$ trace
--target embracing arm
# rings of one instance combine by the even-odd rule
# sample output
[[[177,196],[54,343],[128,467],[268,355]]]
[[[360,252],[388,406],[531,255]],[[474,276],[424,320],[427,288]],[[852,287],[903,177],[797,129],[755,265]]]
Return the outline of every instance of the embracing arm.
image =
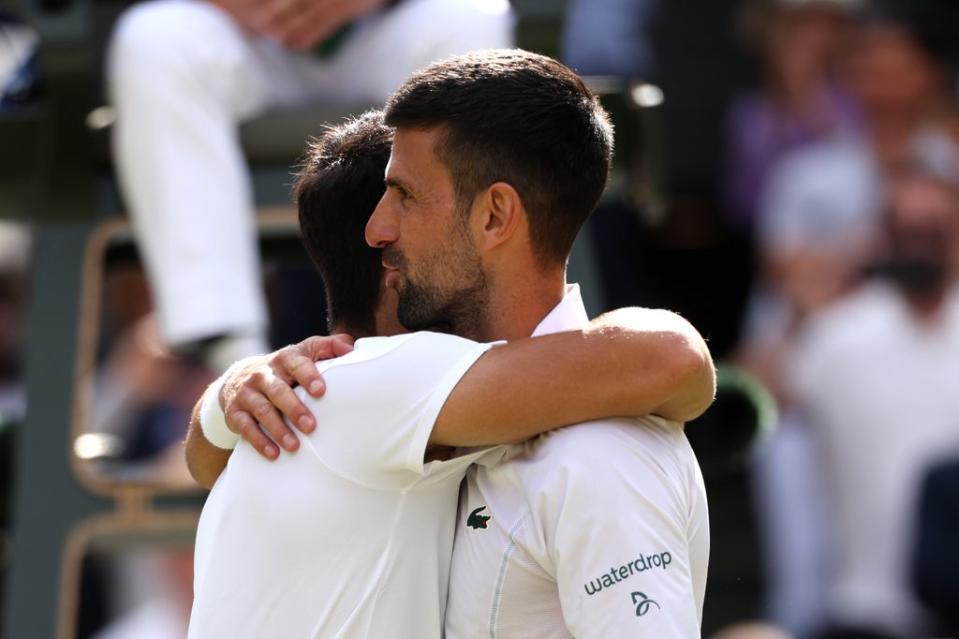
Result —
[[[629,308],[613,311],[591,322],[589,329],[515,341],[506,346],[493,348],[479,359],[454,388],[437,419],[429,442],[434,445],[475,446],[520,441],[559,426],[608,417],[656,415],[675,421],[687,421],[699,416],[711,404],[715,389],[715,374],[712,360],[704,340],[688,322],[675,314],[664,310]]]
[[[614,311],[594,320],[586,330],[525,339],[492,349],[474,363],[448,397],[436,421],[429,441],[431,447],[484,445],[518,441],[564,425],[606,417],[656,415],[676,421],[687,421],[700,415],[711,403],[715,388],[715,374],[709,351],[699,333],[679,315],[662,310],[630,308]],[[289,422],[305,433],[317,427],[312,416],[290,387],[295,383],[308,389],[315,398],[324,392],[323,380],[312,362],[348,352],[349,344],[340,336],[333,338],[312,338],[263,358],[254,358],[227,379],[218,396],[228,427],[251,443],[263,456],[273,460],[279,455],[278,441],[288,451],[297,449],[297,441]],[[222,470],[231,451],[215,447],[206,440],[198,423],[199,402],[187,440],[187,461],[194,478],[203,486],[211,485]]]
[[[185,443],[185,454],[188,468],[197,484],[209,489],[225,468],[233,448],[222,442],[220,446],[211,443],[203,431],[201,419],[205,422],[211,417],[209,409],[204,415],[204,401],[212,402],[212,410],[220,409],[217,417],[223,426],[250,442],[265,458],[274,459],[280,454],[276,442],[280,442],[289,452],[298,448],[298,441],[277,411],[278,407],[294,421],[302,432],[311,432],[315,427],[315,421],[293,392],[292,385],[299,382],[316,398],[325,393],[325,386],[315,367],[315,361],[341,356],[351,351],[353,340],[349,335],[339,334],[328,337],[313,337],[269,355],[251,357],[238,362],[208,388],[193,409]],[[260,390],[272,389],[264,395],[253,388]],[[224,414],[223,407],[229,407]]]
[[[204,488],[210,489],[226,466],[232,450],[218,447],[209,442],[202,431],[199,418],[202,400],[196,404],[192,413],[185,443],[186,455],[188,468],[195,481]]]

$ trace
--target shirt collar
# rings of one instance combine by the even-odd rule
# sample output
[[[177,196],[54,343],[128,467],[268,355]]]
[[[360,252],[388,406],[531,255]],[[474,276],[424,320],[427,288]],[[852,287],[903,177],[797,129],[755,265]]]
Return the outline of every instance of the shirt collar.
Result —
[[[538,336],[567,331],[583,329],[590,323],[581,295],[579,284],[571,284],[566,286],[566,291],[563,298],[539,324],[531,336]],[[525,450],[524,444],[493,446],[487,454],[474,461],[475,466],[495,467],[505,459],[521,453]],[[457,454],[463,454],[464,448]]]
[[[533,332],[532,337],[567,331],[583,329],[590,323],[581,295],[579,284],[568,284],[563,298],[539,324]]]

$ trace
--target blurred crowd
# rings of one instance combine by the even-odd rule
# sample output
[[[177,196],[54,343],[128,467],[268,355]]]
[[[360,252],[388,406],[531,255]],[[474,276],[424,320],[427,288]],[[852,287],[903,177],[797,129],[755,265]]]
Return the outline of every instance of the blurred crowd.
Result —
[[[920,29],[889,9],[868,11],[854,2],[781,3],[766,16],[758,41],[764,53],[764,87],[734,101],[727,117],[728,160],[724,189],[729,223],[748,229],[755,241],[757,268],[735,357],[776,395],[781,410],[778,431],[756,457],[756,499],[770,582],[770,614],[794,633],[833,636],[924,636],[933,632],[956,632],[954,611],[957,575],[944,563],[920,559],[929,552],[944,559],[956,552],[942,544],[957,516],[953,485],[929,486],[930,471],[959,454],[959,396],[952,390],[959,379],[959,169],[956,132],[955,71],[942,63]]]
[[[620,46],[615,36],[589,52],[567,39],[566,57],[583,73],[642,74],[664,85],[668,208],[665,220],[655,221],[647,205],[607,200],[594,215],[593,238],[600,250],[608,303],[664,304],[687,313],[710,338],[715,354],[750,373],[775,397],[779,409],[772,435],[758,443],[735,491],[721,492],[725,479],[707,473],[714,538],[710,577],[714,601],[733,602],[719,587],[733,587],[742,576],[747,544],[721,541],[731,494],[750,497],[755,525],[747,533],[759,543],[757,588],[763,595],[762,615],[776,625],[730,627],[730,636],[869,637],[954,636],[959,606],[959,552],[950,547],[959,519],[959,290],[959,113],[957,109],[959,20],[951,3],[842,0],[769,0],[702,7],[702,23],[721,16],[731,29],[718,38],[687,11],[665,2],[601,2],[633,17],[624,27],[606,19],[603,34],[628,34],[629,46]],[[720,39],[732,40],[756,56],[754,88],[722,87],[712,74],[736,84],[737,75],[708,57],[734,59]],[[607,14],[574,3],[569,15],[590,14],[580,25],[567,24],[567,36]],[[697,109],[669,101],[694,95],[706,103]],[[683,36],[688,49],[680,53],[665,40]],[[740,562],[725,562],[723,552],[737,552]],[[711,144],[710,122],[721,136]],[[692,294],[669,290],[690,285]]]
[[[746,371],[773,395],[779,408],[774,430],[754,447],[740,473],[759,545],[758,604],[752,614],[759,623],[728,627],[721,637],[917,637],[959,634],[959,553],[954,544],[959,516],[959,14],[948,0],[669,0],[571,0],[566,9],[559,56],[582,74],[658,83],[665,90],[665,104],[652,109],[639,139],[619,137],[618,154],[661,162],[663,203],[636,201],[616,181],[588,229],[606,305],[666,305],[690,317],[726,364]],[[377,105],[414,70],[449,53],[514,44],[514,15],[506,1],[434,0],[262,3],[244,0],[151,0],[127,9],[112,32],[105,75],[116,122],[112,133],[114,166],[144,263],[119,260],[106,275],[92,430],[117,444],[127,477],[187,482],[179,447],[191,405],[209,379],[234,360],[276,346],[283,284],[276,276],[268,297],[257,246],[253,187],[237,135],[239,124],[266,111],[318,104]],[[0,227],[0,413],[23,417],[18,371],[28,242],[21,227]],[[710,494],[714,525],[722,525],[726,501]],[[315,313],[307,332],[323,332],[322,315]],[[665,140],[664,157],[651,158],[657,136]],[[733,552],[714,542],[713,556]]]

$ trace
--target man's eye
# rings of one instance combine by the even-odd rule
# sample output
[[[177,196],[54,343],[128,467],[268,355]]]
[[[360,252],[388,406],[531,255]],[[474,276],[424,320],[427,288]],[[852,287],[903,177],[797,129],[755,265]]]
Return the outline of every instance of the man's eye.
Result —
[[[402,186],[396,183],[389,183],[388,186],[389,191],[395,194],[395,196],[399,198],[401,204],[405,204],[413,199],[410,193]]]

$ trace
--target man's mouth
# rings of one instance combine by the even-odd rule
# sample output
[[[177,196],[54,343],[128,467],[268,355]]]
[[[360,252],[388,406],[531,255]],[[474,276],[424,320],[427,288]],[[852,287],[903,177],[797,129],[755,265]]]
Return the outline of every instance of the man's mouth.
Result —
[[[385,270],[384,281],[384,286],[395,289],[400,279],[400,273],[397,269],[389,267],[384,265]]]

